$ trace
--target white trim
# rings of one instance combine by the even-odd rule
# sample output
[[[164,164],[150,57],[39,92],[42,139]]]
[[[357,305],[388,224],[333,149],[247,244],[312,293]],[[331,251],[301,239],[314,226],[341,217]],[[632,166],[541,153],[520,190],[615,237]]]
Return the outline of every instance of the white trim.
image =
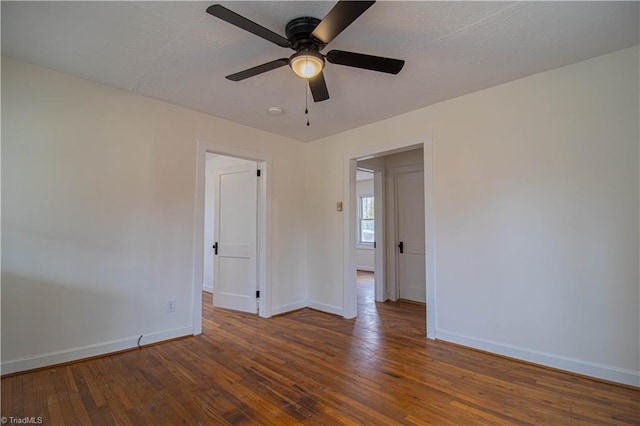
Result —
[[[374,250],[373,243],[357,243],[356,245],[356,249],[361,250]]]
[[[528,349],[516,346],[459,334],[445,330],[437,329],[438,339],[485,351],[558,369],[619,383],[640,387],[640,372],[576,359]]]
[[[345,317],[343,309],[340,307],[313,301],[307,301],[307,307],[320,311],[331,314],[339,315]]]
[[[374,267],[364,266],[356,266],[357,271],[375,272],[375,268]]]
[[[357,317],[357,297],[356,284],[357,278],[356,265],[357,217],[355,206],[357,202],[356,157],[350,157],[346,156],[344,164],[344,191],[345,201],[343,204],[344,221],[343,226],[343,251],[344,255],[343,274],[343,302],[342,315],[348,319]]]
[[[374,294],[376,302],[383,302],[387,300],[388,296],[385,292],[386,286],[386,280],[385,256],[386,252],[385,248],[386,238],[386,215],[385,211],[386,207],[386,203],[385,196],[386,192],[384,188],[385,173],[384,168],[375,169],[374,180],[374,207],[376,211],[375,234],[376,246],[374,256],[374,268],[377,272],[374,276],[374,283],[375,289]]]
[[[430,138],[423,146],[424,199],[425,203],[425,244],[426,262],[425,266],[426,270],[425,274],[426,280],[427,316],[426,321],[427,337],[432,340],[435,340],[437,336],[437,277],[436,260],[437,256],[436,245],[436,217],[434,186],[434,164],[435,164],[433,140]]]
[[[210,293],[213,293],[213,287],[208,285],[203,285],[203,286],[202,290]]]
[[[387,237],[385,249],[386,254],[385,263],[387,267],[386,272],[386,296],[392,301],[397,301],[399,293],[397,283],[397,273],[396,269],[397,263],[396,243],[397,225],[395,201],[396,196],[395,183],[395,177],[392,173],[388,173],[385,181],[386,197],[386,204],[387,223],[392,226],[386,226],[385,231]]]
[[[355,218],[350,214],[356,198],[356,190],[355,186],[356,178],[356,160],[364,160],[376,157],[410,150],[422,147],[424,151],[423,165],[425,188],[425,227],[430,230],[426,231],[426,267],[427,314],[425,319],[427,323],[427,338],[432,339],[437,338],[436,319],[437,294],[436,289],[435,258],[436,252],[435,242],[434,217],[435,210],[433,192],[433,143],[431,134],[425,134],[420,141],[385,141],[385,143],[361,148],[345,153],[343,169],[343,188],[345,200],[344,206],[343,240],[344,255],[343,274],[343,308],[345,318],[354,318],[357,312],[355,261],[355,241],[356,237]]]
[[[27,357],[10,360],[3,360],[1,367],[1,371],[3,375],[69,362],[112,353],[137,347],[139,336],[132,336],[126,338],[68,349]],[[140,342],[142,346],[192,334],[192,327],[188,326],[144,335]]]
[[[271,255],[268,244],[271,240],[271,228],[269,220],[271,209],[271,200],[269,196],[271,188],[271,163],[269,159],[258,162],[258,166],[261,171],[261,177],[258,183],[258,225],[257,229],[258,235],[257,248],[258,250],[257,263],[259,287],[261,296],[259,300],[259,316],[267,319],[271,316],[271,305],[272,299],[270,283],[271,271]]]
[[[300,301],[298,302],[271,308],[271,315],[277,315],[293,311],[307,307],[307,305],[305,301]]]
[[[270,178],[271,157],[267,154],[199,139],[197,143],[196,156],[196,172],[194,218],[194,233],[192,287],[192,335],[202,334],[202,289],[204,261],[204,206],[205,184],[206,152],[250,160],[257,162],[261,172],[258,191],[258,286],[260,291],[259,308],[259,316],[266,318],[271,317],[271,298],[270,289],[271,257],[269,247],[271,228],[269,220],[271,204],[269,196],[271,185]]]

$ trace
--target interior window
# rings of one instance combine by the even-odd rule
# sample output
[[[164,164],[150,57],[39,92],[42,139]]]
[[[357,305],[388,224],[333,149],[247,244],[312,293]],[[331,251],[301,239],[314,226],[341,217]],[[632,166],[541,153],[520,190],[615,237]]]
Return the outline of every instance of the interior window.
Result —
[[[359,199],[359,244],[373,244],[375,240],[374,227],[374,196],[361,196]]]

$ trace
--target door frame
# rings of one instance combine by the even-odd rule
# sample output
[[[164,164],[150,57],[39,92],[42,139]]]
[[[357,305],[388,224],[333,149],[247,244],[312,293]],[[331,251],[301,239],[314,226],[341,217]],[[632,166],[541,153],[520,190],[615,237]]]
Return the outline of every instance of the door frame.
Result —
[[[433,181],[433,143],[431,134],[426,134],[420,140],[404,141],[388,141],[383,144],[361,147],[345,153],[343,159],[343,178],[345,202],[343,208],[344,219],[343,224],[343,251],[345,259],[343,270],[343,317],[348,318],[355,318],[357,314],[357,298],[356,281],[357,277],[356,262],[357,220],[356,165],[358,161],[410,150],[423,147],[423,162],[425,205],[425,250],[426,256],[425,269],[427,302],[426,307],[426,330],[428,339],[436,339],[437,321],[436,311],[437,307],[436,275],[435,262],[436,256]]]
[[[204,262],[204,216],[206,153],[210,153],[239,158],[256,162],[262,174],[258,181],[257,232],[257,277],[260,294],[259,305],[259,316],[268,319],[271,315],[271,285],[270,281],[271,257],[267,242],[270,241],[271,228],[269,220],[271,208],[270,198],[271,178],[270,174],[271,160],[270,155],[202,139],[198,139],[196,149],[195,203],[194,214],[194,232],[192,288],[192,330],[194,336],[202,333],[202,289]]]
[[[386,268],[385,262],[386,254],[386,204],[387,206],[384,186],[385,176],[385,170],[376,166],[374,169],[374,200],[376,245],[375,249],[374,274],[374,297],[377,302],[383,302],[387,299]]]

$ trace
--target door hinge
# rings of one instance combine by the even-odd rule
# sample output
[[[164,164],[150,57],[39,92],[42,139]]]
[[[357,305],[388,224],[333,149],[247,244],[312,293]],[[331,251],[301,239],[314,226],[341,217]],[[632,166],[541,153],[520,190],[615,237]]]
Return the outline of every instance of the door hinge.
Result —
[[[260,297],[260,291],[258,291],[260,290],[256,291],[256,298],[259,299]]]
[[[257,177],[260,177],[261,175],[261,171],[259,168],[257,171]]]
[[[374,250],[376,247],[376,243],[374,240],[373,245]]]

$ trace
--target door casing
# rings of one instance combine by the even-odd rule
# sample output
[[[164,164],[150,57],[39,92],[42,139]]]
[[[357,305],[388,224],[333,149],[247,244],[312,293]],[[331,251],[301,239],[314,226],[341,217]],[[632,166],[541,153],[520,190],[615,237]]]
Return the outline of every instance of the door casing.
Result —
[[[437,320],[437,297],[435,260],[436,256],[433,184],[433,143],[431,134],[426,134],[417,141],[386,141],[385,143],[356,148],[345,153],[343,159],[343,181],[345,198],[343,208],[344,219],[343,246],[344,260],[343,279],[343,317],[348,318],[355,318],[357,314],[356,269],[357,213],[356,170],[358,161],[410,150],[423,147],[423,163],[425,206],[425,246],[426,258],[425,267],[427,304],[426,315],[426,322],[427,338],[436,340]]]
[[[259,316],[266,318],[271,317],[271,285],[270,281],[271,255],[267,248],[267,243],[270,239],[271,232],[269,219],[271,208],[270,200],[268,195],[271,187],[271,177],[270,173],[271,161],[270,155],[206,140],[201,139],[197,140],[196,156],[196,172],[195,191],[193,265],[192,298],[192,323],[193,335],[202,334],[202,285],[204,262],[204,219],[206,152],[255,161],[262,172],[258,182],[257,265],[258,277],[258,287],[260,292],[259,307]]]

